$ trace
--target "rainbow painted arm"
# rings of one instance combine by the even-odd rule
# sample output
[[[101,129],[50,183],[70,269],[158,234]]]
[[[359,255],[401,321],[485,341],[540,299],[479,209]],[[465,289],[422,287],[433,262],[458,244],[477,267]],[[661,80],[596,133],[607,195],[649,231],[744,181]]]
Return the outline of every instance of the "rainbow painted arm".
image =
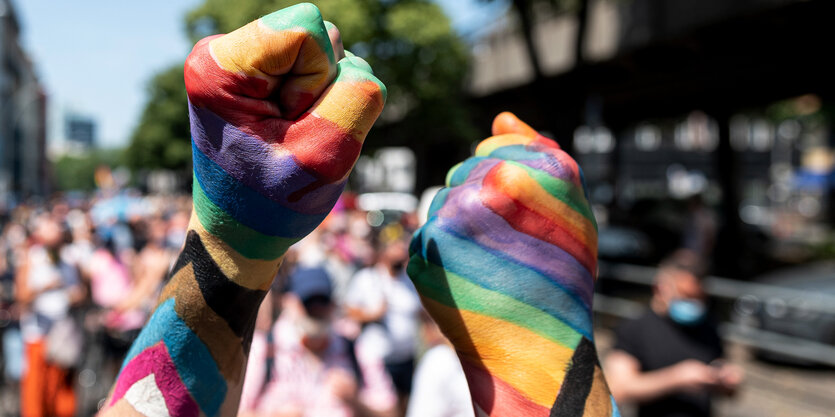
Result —
[[[261,18],[229,34],[206,38],[197,43],[185,64],[185,80],[190,106],[194,175],[193,191],[194,209],[185,244],[154,313],[130,349],[102,416],[236,416],[257,311],[288,247],[312,231],[333,207],[359,154],[364,138],[383,108],[386,90],[363,59],[345,55],[334,26],[324,23],[316,6],[302,3]]]
[[[597,258],[597,226],[586,196],[580,167],[555,142],[542,136],[509,113],[501,113],[493,123],[493,136],[480,143],[474,156],[453,168],[447,176],[447,186],[433,199],[428,222],[414,235],[408,272],[420,294],[422,303],[454,345],[467,377],[477,416],[619,416],[617,408],[610,394],[598,362],[592,334],[592,300]]]

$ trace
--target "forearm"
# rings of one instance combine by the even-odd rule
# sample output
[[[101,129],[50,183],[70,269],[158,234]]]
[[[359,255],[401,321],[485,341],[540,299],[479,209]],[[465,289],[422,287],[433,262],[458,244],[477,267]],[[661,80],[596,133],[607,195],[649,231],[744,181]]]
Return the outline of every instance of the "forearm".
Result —
[[[639,373],[622,382],[618,379],[612,378],[612,389],[615,399],[619,402],[645,402],[654,400],[677,391],[678,387],[675,383],[674,373],[671,366],[654,371]]]
[[[277,270],[282,252],[276,253],[273,260],[249,259],[230,247],[223,239],[208,232],[194,213],[190,224],[187,240],[152,316],[128,353],[108,404],[109,408],[102,415],[124,415],[131,409],[153,406],[147,397],[141,397],[138,392],[151,384],[141,382],[152,374],[162,402],[172,416],[196,415],[199,411],[206,415],[235,415],[242,386],[246,360],[258,308]]]
[[[194,175],[193,192],[194,211],[185,244],[154,313],[129,352],[109,402],[113,407],[104,413],[124,416],[144,407],[148,416],[232,416],[237,412],[248,351],[258,310],[287,248],[317,227],[336,203],[367,134],[385,103],[385,87],[374,77],[368,64],[358,58],[342,58],[341,43],[332,41],[316,6],[305,2],[273,13],[226,35],[211,36],[198,42],[186,61],[184,75],[190,113]],[[130,401],[134,388],[137,400]],[[335,55],[334,44],[341,50]]]

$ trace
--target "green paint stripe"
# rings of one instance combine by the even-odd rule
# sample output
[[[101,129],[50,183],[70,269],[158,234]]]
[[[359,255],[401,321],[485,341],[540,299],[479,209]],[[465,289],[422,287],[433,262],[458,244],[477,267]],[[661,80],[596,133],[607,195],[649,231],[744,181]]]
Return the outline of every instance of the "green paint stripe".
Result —
[[[334,82],[372,82],[378,85],[381,91],[384,101],[387,96],[387,88],[380,80],[369,71],[363,67],[369,65],[363,60],[364,66],[352,61],[360,58],[345,58],[341,59],[337,66],[338,70],[337,76]]]
[[[450,188],[452,181],[454,175],[463,164],[463,162],[459,162],[451,168],[450,169],[447,174],[445,178],[445,186]]]
[[[503,294],[483,288],[422,258],[417,254],[410,259],[409,275],[422,296],[432,299],[453,308],[470,311],[510,322],[527,329],[561,345],[573,349],[579,344],[582,335],[556,318],[543,311]]]
[[[211,234],[221,239],[240,254],[249,259],[274,260],[284,254],[291,245],[299,239],[269,236],[256,231],[240,223],[219,207],[214,204],[205,194],[195,176],[193,180],[193,197],[195,210],[198,218],[203,227]]]
[[[277,11],[262,17],[260,20],[266,26],[277,31],[290,30],[299,28],[308,32],[327,56],[332,64],[336,62],[332,46],[329,39],[326,28],[319,10],[316,6],[310,3],[301,3]]]
[[[536,169],[515,161],[504,161],[509,164],[524,169],[526,173],[545,189],[548,193],[566,204],[592,222],[596,230],[597,228],[596,221],[586,201],[585,196],[573,183],[557,178],[544,171]]]

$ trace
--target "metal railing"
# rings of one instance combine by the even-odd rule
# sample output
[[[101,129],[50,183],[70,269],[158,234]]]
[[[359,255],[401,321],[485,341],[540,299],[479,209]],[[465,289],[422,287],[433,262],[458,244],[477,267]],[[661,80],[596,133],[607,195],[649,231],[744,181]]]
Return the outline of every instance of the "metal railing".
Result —
[[[720,335],[724,340],[741,344],[764,351],[775,353],[805,362],[814,362],[835,367],[835,346],[804,338],[774,332],[747,325],[736,323],[726,322],[721,324],[719,329]],[[806,291],[772,285],[739,281],[710,275],[703,280],[705,292],[712,297],[732,300],[737,303],[743,300],[766,303],[770,300],[801,300],[803,310],[835,316],[835,296],[816,292]],[[657,268],[625,264],[613,264],[601,262],[601,276],[605,272],[606,279],[648,286],[652,285]],[[595,312],[622,318],[636,318],[646,310],[646,304],[622,298],[595,294],[594,307]]]

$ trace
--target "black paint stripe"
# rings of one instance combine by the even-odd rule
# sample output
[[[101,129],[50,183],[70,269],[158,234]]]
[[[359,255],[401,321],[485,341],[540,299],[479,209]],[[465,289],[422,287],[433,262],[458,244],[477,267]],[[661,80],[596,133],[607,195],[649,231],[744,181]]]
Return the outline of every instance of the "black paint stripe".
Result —
[[[559,393],[550,412],[550,417],[578,417],[583,415],[586,401],[593,385],[595,367],[599,365],[595,347],[591,341],[583,337],[578,345],[572,358]]]
[[[216,313],[227,322],[234,333],[243,339],[244,350],[248,352],[259,307],[266,294],[264,290],[255,290],[243,287],[228,279],[206,249],[198,233],[192,230],[188,232],[185,245],[170,275],[171,278],[182,268],[191,263],[196,281],[208,306]]]

